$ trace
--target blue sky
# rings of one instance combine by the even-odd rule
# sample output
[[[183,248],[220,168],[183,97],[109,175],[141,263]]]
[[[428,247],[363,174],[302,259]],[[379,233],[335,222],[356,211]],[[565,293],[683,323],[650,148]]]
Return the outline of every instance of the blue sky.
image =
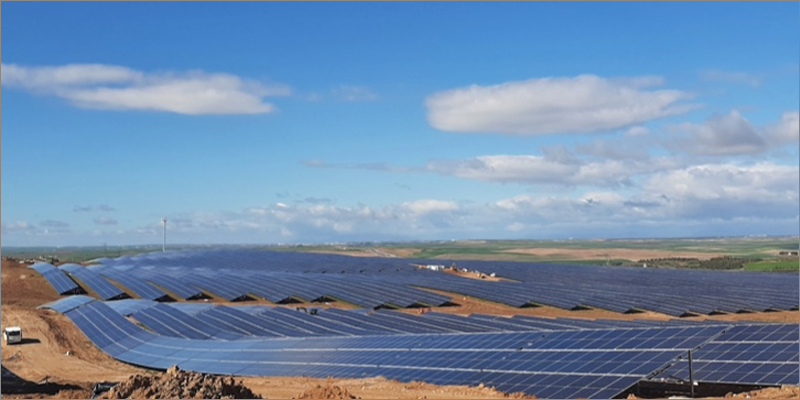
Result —
[[[798,234],[798,140],[799,56],[797,2],[609,3],[138,3],[8,3],[2,5],[2,245],[111,245],[160,243],[160,217],[168,217],[170,243],[292,243],[447,239],[664,237]]]

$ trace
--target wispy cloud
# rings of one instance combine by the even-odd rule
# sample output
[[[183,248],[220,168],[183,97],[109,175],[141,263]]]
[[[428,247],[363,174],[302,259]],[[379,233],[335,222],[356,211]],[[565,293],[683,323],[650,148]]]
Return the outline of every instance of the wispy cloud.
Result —
[[[675,137],[664,145],[673,150],[698,155],[712,155],[723,156],[760,154],[771,148],[797,142],[800,135],[800,126],[797,112],[785,112],[779,122],[765,126],[755,126],[737,111],[734,110],[727,114],[714,114],[701,124],[687,123],[671,126]]]
[[[15,233],[37,229],[34,225],[26,221],[16,221],[14,222],[5,222],[0,225],[4,233]]]
[[[797,143],[800,138],[800,114],[796,111],[792,111],[783,113],[780,121],[773,124],[768,125],[763,128],[763,132],[764,136],[769,143],[774,146],[778,146]]]
[[[98,205],[93,205],[79,206],[77,205],[73,207],[73,212],[96,212],[94,211],[111,212],[116,211],[116,209],[106,204],[102,204]]]
[[[424,169],[420,167],[397,166],[382,162],[350,163],[331,163],[316,159],[310,159],[308,160],[303,160],[299,163],[307,167],[316,168],[347,169],[355,169],[381,171],[402,173],[409,172],[418,172]]]
[[[314,204],[328,204],[332,202],[333,201],[329,198],[325,197],[316,197],[311,196],[303,198],[302,200],[298,200],[299,203]]]
[[[679,160],[667,157],[619,160],[610,159],[597,161],[575,158],[571,155],[564,158],[557,158],[550,155],[539,156],[529,155],[489,155],[461,160],[435,160],[427,163],[427,171],[483,182],[564,185],[569,186],[584,185],[604,187],[619,187],[630,186],[634,177],[674,167],[680,164]]]
[[[643,184],[641,198],[658,203],[660,216],[689,219],[693,218],[706,219],[716,218],[727,220],[739,217],[770,218],[797,218],[798,190],[798,178],[800,170],[796,165],[779,165],[767,162],[750,165],[739,165],[730,163],[698,165],[655,174]]]
[[[332,97],[342,100],[351,102],[370,101],[378,100],[378,95],[368,88],[363,86],[341,85],[331,90]]]
[[[93,222],[98,225],[117,225],[118,221],[114,219],[106,217],[96,217],[98,218],[94,218]]]
[[[75,64],[60,66],[41,66],[31,67],[12,64],[2,64],[2,86],[21,88],[42,95],[50,95],[67,99],[71,104],[83,108],[114,110],[137,110],[170,112],[190,115],[213,114],[249,114],[268,113],[276,110],[273,105],[263,101],[264,97],[291,94],[291,89],[285,85],[267,84],[224,73],[208,73],[201,71],[147,73],[121,66],[98,64]]]
[[[700,78],[706,81],[721,82],[744,84],[755,87],[759,86],[761,82],[761,78],[757,75],[743,72],[726,71],[718,69],[708,69],[700,72]]]
[[[53,228],[67,228],[71,225],[70,224],[62,221],[54,220],[48,220],[40,221],[39,225],[44,227]]]
[[[440,239],[444,237],[556,237],[562,234],[607,237],[611,234],[627,234],[652,237],[699,233],[710,234],[727,226],[731,233],[740,232],[745,233],[764,228],[774,233],[776,226],[791,232],[790,223],[798,219],[798,167],[764,163],[745,165],[724,163],[675,168],[659,172],[645,178],[642,183],[625,191],[585,190],[573,195],[556,196],[525,194],[498,199],[487,203],[471,203],[439,198],[425,198],[392,204],[377,208],[364,205],[344,206],[330,203],[289,205],[282,203],[227,212],[197,213],[181,217],[187,221],[176,228],[176,235],[198,235],[215,231],[216,235],[267,238],[274,241],[325,241],[417,239]]]
[[[622,191],[597,187],[585,189],[576,186],[574,193],[554,195],[531,193],[506,196],[480,203],[443,198],[421,198],[375,207],[364,205],[340,205],[323,198],[308,198],[301,202],[287,203],[281,202],[238,210],[188,213],[171,218],[171,231],[175,240],[200,243],[236,240],[244,242],[299,242],[389,240],[418,240],[479,237],[585,237],[642,236],[653,237],[698,235],[767,233],[776,234],[796,234],[799,201],[798,166],[762,162],[750,164],[726,163],[670,166],[666,163]],[[58,235],[57,230],[47,226],[61,223],[44,221],[36,226],[25,221],[3,223],[2,231],[10,240]],[[146,226],[116,229],[115,237],[128,242],[154,243],[160,239],[160,225],[154,222]],[[511,164],[510,170],[519,171],[519,179],[540,163],[560,161],[511,159],[499,161]],[[110,233],[72,232],[73,237],[83,235],[91,239]],[[98,217],[94,222],[99,225],[114,225],[115,220]],[[622,164],[621,169],[645,168],[643,164]],[[606,175],[600,166],[595,172],[599,175]],[[580,161],[578,171],[586,166]]]
[[[647,90],[647,88],[662,84],[663,78],[646,76],[630,78],[607,79],[593,75],[582,75],[573,78],[563,77],[542,78],[511,82],[490,86],[475,85],[432,94],[426,100],[429,123],[437,129],[454,132],[482,132],[527,135],[557,133],[606,131],[686,112],[698,106],[680,102],[692,98],[690,93],[677,90]]]

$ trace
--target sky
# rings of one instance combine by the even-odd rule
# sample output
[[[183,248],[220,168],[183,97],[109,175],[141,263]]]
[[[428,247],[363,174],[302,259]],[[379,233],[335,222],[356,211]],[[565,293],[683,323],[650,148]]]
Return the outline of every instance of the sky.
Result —
[[[2,246],[134,245],[162,243],[161,217],[167,217],[167,243],[234,244],[490,239],[640,238],[799,234],[798,137],[799,65],[798,2],[512,2],[379,3],[145,2],[3,2],[2,7],[1,123]]]

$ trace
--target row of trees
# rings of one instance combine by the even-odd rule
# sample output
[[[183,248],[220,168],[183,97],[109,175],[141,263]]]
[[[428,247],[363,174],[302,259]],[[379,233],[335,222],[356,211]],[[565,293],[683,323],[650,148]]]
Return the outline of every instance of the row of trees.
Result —
[[[685,257],[679,257],[659,258],[639,260],[637,264],[655,268],[672,268],[728,270],[743,269],[746,263],[761,261],[761,259],[755,258],[747,258],[727,256],[717,257],[701,260],[701,259]]]

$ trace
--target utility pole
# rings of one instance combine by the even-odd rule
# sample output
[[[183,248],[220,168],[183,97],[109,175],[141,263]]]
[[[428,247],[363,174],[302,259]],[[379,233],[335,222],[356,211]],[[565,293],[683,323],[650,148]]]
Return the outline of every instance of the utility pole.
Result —
[[[695,397],[695,390],[694,386],[695,384],[693,370],[693,361],[692,350],[688,351],[689,373],[690,393],[690,397],[693,398]]]
[[[167,222],[167,218],[162,216],[161,221],[163,225],[163,235],[162,252],[165,252],[166,250],[166,236]]]

